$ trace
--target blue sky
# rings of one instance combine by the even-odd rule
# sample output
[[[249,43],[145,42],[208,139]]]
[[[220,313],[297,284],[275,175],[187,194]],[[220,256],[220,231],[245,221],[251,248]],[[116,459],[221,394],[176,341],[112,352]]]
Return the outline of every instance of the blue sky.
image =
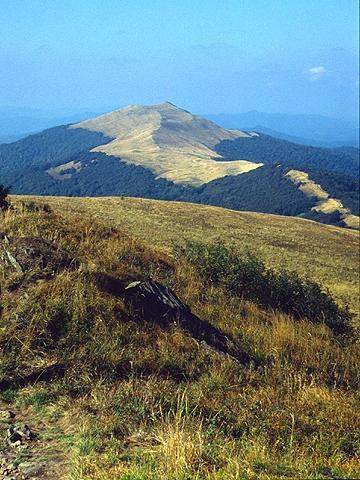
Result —
[[[0,0],[0,105],[21,106],[45,109],[107,110],[133,103],[148,104],[167,100],[197,113],[236,113],[254,109],[268,112],[315,113],[348,119],[356,117],[359,82],[358,65],[358,2],[354,0],[70,0]]]

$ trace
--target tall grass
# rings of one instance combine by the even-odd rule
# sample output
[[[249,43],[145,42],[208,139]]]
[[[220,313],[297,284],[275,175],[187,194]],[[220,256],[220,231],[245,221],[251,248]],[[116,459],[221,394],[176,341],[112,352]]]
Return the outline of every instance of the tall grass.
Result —
[[[198,269],[200,273],[210,285],[220,286],[230,293],[253,301],[262,306],[279,310],[289,314],[296,318],[306,318],[313,322],[324,323],[338,333],[350,332],[350,325],[351,315],[348,309],[339,307],[329,292],[324,290],[319,284],[309,279],[303,279],[294,271],[276,271],[266,266],[262,260],[247,252],[239,252],[226,246],[222,243],[208,244],[197,241],[191,241],[182,246],[176,247],[174,253],[179,258],[183,257]]]
[[[56,413],[63,431],[58,440],[58,449],[69,449],[69,467],[63,476],[72,480],[258,479],[281,478],[359,478],[359,422],[360,346],[357,341],[344,342],[324,323],[267,308],[253,298],[244,298],[237,283],[228,291],[224,284],[232,279],[222,267],[233,257],[227,251],[204,265],[215,269],[216,281],[211,281],[186,255],[177,260],[146,246],[126,233],[84,216],[78,217],[67,212],[49,214],[42,212],[8,211],[0,217],[0,229],[10,237],[33,235],[44,237],[79,261],[77,269],[66,269],[47,281],[30,281],[15,288],[11,275],[3,268],[1,273],[0,380],[25,379],[30,373],[57,363],[65,364],[64,376],[24,385],[15,381],[10,389],[0,392],[0,401],[22,406],[30,416],[32,409],[41,408],[41,418],[51,424]],[[134,318],[120,296],[101,283],[102,274],[124,283],[150,276],[174,289],[178,296],[189,305],[194,313],[212,323],[229,335],[245,350],[261,360],[261,369],[239,368],[238,364],[197,342],[177,326],[165,330],[155,323]],[[268,266],[251,261],[252,275],[267,272]]]

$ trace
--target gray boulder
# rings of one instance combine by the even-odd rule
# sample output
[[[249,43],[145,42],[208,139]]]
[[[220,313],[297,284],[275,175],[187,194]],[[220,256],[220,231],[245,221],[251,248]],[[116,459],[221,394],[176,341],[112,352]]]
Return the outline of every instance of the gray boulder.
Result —
[[[168,328],[172,325],[177,324],[196,340],[221,353],[229,356],[242,364],[253,363],[251,357],[238,346],[235,341],[231,339],[223,332],[205,320],[202,320],[192,313],[189,307],[181,301],[171,289],[155,281],[148,279],[149,280],[132,282],[125,288],[124,295],[125,302],[129,307],[136,318],[153,321],[159,324],[163,327]]]

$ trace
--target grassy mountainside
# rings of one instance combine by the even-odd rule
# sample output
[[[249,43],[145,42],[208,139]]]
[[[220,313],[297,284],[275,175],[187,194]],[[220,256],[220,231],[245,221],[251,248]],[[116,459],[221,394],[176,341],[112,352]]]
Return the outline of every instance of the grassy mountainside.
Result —
[[[29,194],[80,196],[122,195],[146,198],[187,201],[221,206],[234,209],[300,216],[340,226],[359,228],[359,193],[358,176],[359,160],[355,149],[324,149],[299,145],[265,135],[224,129],[211,122],[168,103],[151,106],[130,106],[77,124],[53,128],[11,144],[0,145],[0,183],[11,187],[12,193]],[[309,189],[309,182],[304,186],[292,181],[288,174],[291,169],[299,171],[304,178],[308,175],[310,182],[317,184],[313,190]],[[322,191],[319,198],[315,192]],[[323,203],[325,196],[330,201]]]
[[[222,161],[221,155],[217,154],[214,146],[223,141],[241,138],[251,138],[251,135],[239,130],[226,130],[211,122],[195,115],[168,102],[150,106],[133,105],[71,126],[72,130],[78,128],[101,133],[115,139],[108,144],[98,146],[94,151],[105,153],[112,156],[123,158],[126,162],[147,168],[158,177],[177,183],[196,186],[222,176],[243,173],[260,166],[241,157],[230,163]],[[213,157],[218,157],[216,162]]]
[[[196,268],[183,259],[178,260],[139,241],[130,233],[135,230],[150,242],[169,247],[169,240],[195,234],[210,237],[211,223],[223,219],[222,232],[228,232],[227,240],[232,242],[248,233],[248,239],[264,252],[272,237],[271,251],[286,257],[295,248],[322,253],[322,258],[329,258],[329,245],[338,251],[338,268],[353,255],[354,233],[297,220],[284,231],[285,218],[230,212],[220,209],[168,203],[137,201],[130,211],[131,199],[124,199],[124,210],[119,207],[121,199],[58,199],[47,199],[54,206],[55,212],[11,210],[0,217],[1,230],[10,240],[22,237],[40,237],[55,244],[59,254],[74,259],[55,273],[29,269],[25,275],[1,273],[0,364],[2,407],[27,415],[30,428],[41,419],[37,445],[42,448],[48,438],[52,448],[41,452],[45,467],[57,450],[57,478],[76,480],[139,480],[313,478],[357,478],[360,472],[358,419],[359,403],[359,344],[354,340],[337,337],[325,326],[259,308],[253,303],[208,282]],[[196,341],[177,324],[165,329],[155,321],[136,317],[115,287],[148,276],[170,287],[200,318],[205,319],[234,339],[241,349],[260,363],[261,367],[244,366]],[[115,227],[110,214],[112,207],[121,229]],[[24,456],[15,461],[21,468]],[[165,210],[163,225],[159,221]]]
[[[132,198],[78,198],[56,197],[29,197],[24,198],[48,203],[59,212],[72,212],[88,215],[112,226],[122,228],[142,241],[169,253],[178,242],[194,239],[202,240],[207,239],[215,242],[220,240],[241,250],[248,249],[261,257],[270,265],[278,269],[285,268],[298,271],[302,276],[308,276],[329,288],[342,303],[349,303],[357,310],[358,300],[359,236],[358,232],[322,225],[315,222],[289,217],[248,212],[238,212],[221,208],[178,202],[171,202]]]

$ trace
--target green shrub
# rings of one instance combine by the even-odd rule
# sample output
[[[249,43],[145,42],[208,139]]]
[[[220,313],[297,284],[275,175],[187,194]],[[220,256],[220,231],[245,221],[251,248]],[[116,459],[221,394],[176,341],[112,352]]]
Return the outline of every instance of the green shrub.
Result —
[[[176,247],[175,254],[177,258],[184,258],[196,268],[202,276],[206,278],[209,283],[223,288],[231,294],[249,299],[264,307],[280,310],[297,318],[306,318],[311,321],[319,323],[324,323],[336,333],[344,333],[350,330],[349,322],[352,316],[347,308],[343,309],[338,306],[328,291],[324,291],[320,285],[310,279],[302,279],[297,273],[283,270],[278,272],[268,267],[258,258],[247,252],[241,254],[221,243],[210,244],[190,240],[185,246]]]

